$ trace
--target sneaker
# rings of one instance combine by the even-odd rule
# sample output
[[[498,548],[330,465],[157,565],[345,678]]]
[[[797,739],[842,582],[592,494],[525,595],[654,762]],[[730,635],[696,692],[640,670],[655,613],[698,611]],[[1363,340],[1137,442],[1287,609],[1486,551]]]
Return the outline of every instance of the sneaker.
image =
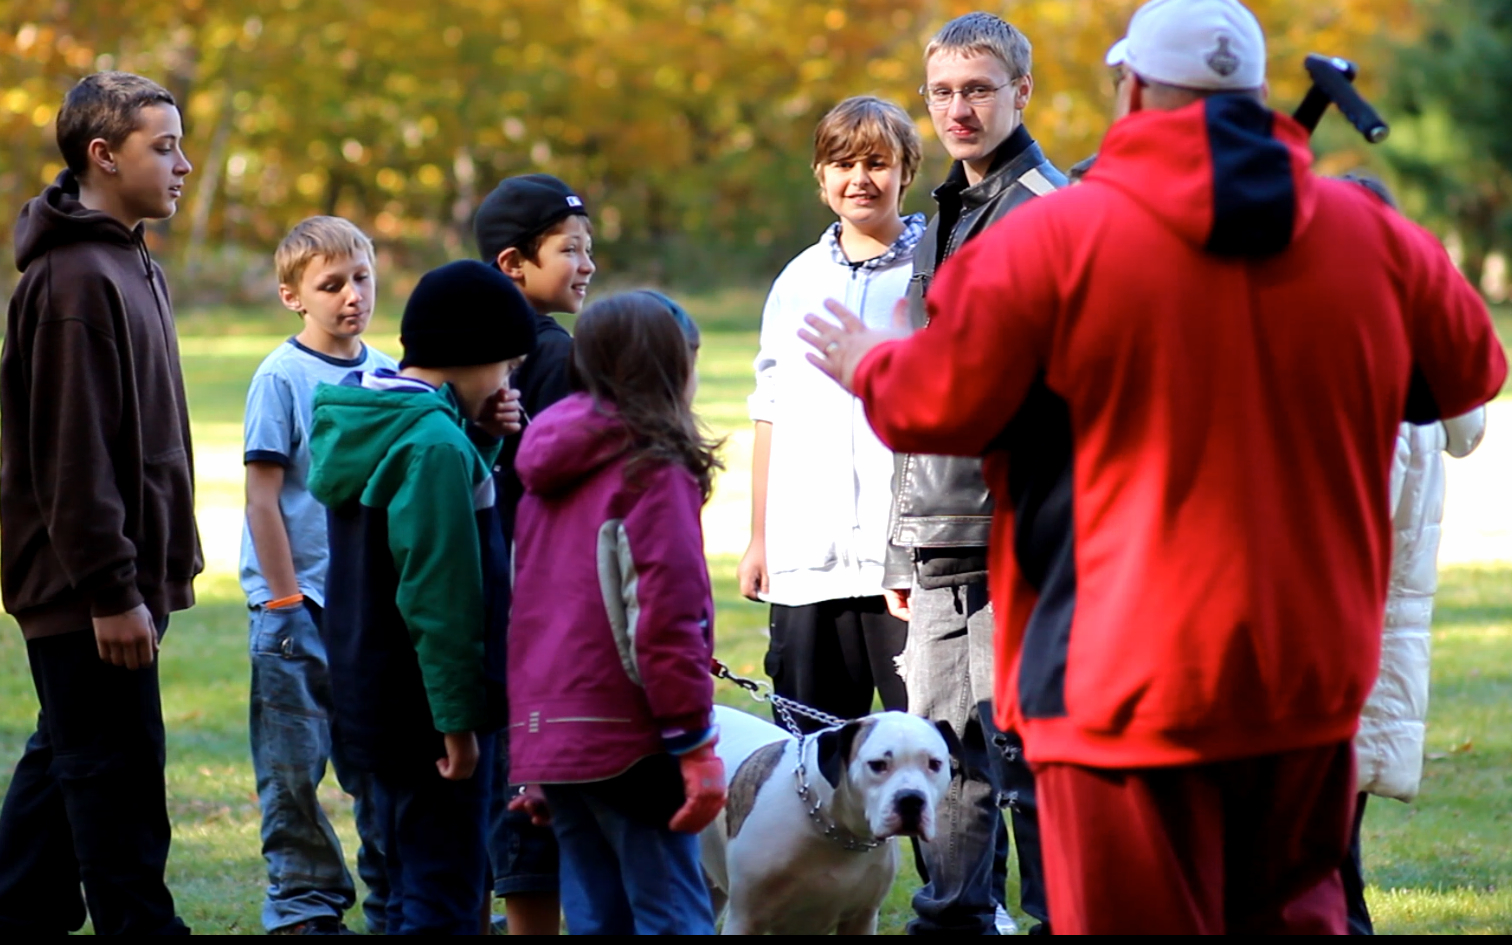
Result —
[[[995,927],[999,935],[1014,935],[1019,934],[1020,930],[1016,922],[1002,905],[997,905],[995,913]]]
[[[273,935],[355,935],[356,933],[347,928],[337,917],[320,917],[271,930],[268,934]]]

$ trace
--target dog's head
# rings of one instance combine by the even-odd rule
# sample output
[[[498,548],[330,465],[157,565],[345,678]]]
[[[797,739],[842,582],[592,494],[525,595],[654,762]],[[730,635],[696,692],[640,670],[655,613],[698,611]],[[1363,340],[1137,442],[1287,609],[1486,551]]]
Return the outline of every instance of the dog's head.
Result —
[[[934,837],[936,808],[949,787],[953,761],[960,758],[960,744],[948,724],[939,727],[919,717],[896,711],[875,714],[817,735],[819,769],[835,791],[837,801],[861,806],[868,829],[875,837],[916,836],[927,841]]]

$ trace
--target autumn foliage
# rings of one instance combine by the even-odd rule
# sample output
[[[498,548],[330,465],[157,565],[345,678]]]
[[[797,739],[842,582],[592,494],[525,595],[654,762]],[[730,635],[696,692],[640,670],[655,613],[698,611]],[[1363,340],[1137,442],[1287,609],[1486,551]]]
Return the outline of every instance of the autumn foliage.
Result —
[[[923,44],[941,22],[978,5],[950,0],[858,0],[822,3],[763,0],[24,0],[0,0],[0,191],[9,214],[61,168],[50,125],[63,93],[79,76],[105,67],[137,71],[167,84],[184,106],[194,173],[181,215],[155,234],[160,250],[175,257],[185,278],[232,298],[268,273],[267,250],[291,223],[312,212],[336,212],[357,220],[404,269],[471,252],[467,224],[478,199],[503,175],[544,169],[567,179],[590,200],[606,271],[687,284],[767,278],[827,220],[806,167],[813,125],[826,108],[847,95],[872,92],[894,99],[919,118],[931,157],[909,206],[926,207],[928,185],[945,167],[918,96]],[[1036,90],[1027,121],[1054,160],[1068,164],[1093,151],[1106,126],[1111,92],[1102,52],[1123,33],[1134,0],[1025,0],[984,5],[1022,27],[1034,43]],[[1348,54],[1370,67],[1381,54],[1382,39],[1412,30],[1409,0],[1252,0],[1270,36],[1273,95],[1280,105],[1295,102],[1302,92],[1301,57],[1310,50]]]

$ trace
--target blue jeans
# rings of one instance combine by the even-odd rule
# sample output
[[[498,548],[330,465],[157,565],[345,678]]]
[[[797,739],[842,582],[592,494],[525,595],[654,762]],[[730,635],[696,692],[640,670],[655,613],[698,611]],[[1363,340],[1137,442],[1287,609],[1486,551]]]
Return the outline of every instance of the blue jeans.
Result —
[[[559,852],[556,839],[550,827],[533,825],[528,814],[508,810],[508,802],[516,795],[516,787],[508,782],[509,764],[506,734],[501,733],[496,739],[492,797],[490,801],[488,845],[493,874],[493,895],[499,897],[527,894],[559,894]]]
[[[658,806],[651,803],[652,792],[627,784],[622,789],[614,784],[635,778],[644,761],[627,773],[609,782],[543,785],[561,852],[561,903],[570,934],[642,935],[649,934],[706,935],[714,933],[712,906],[702,872],[697,835],[673,832],[665,824],[680,803]]]
[[[355,888],[338,839],[317,797],[329,760],[342,788],[354,798],[357,831],[361,844],[358,855],[359,872],[369,891],[364,910],[369,932],[383,933],[387,878],[369,796],[371,776],[348,765],[330,724],[331,690],[325,650],[319,634],[320,607],[308,601],[304,606],[276,610],[254,607],[250,620],[251,694],[250,705],[251,752],[262,816],[262,850],[268,873],[268,888],[262,911],[263,926],[270,931],[322,917],[339,918],[355,903]]]
[[[482,735],[478,740],[480,753],[475,773],[469,780],[453,781],[442,778],[433,764],[410,770],[385,770],[374,775],[371,796],[387,855],[388,892],[385,934],[415,934],[480,935],[489,876],[488,852],[486,843],[495,739]]]

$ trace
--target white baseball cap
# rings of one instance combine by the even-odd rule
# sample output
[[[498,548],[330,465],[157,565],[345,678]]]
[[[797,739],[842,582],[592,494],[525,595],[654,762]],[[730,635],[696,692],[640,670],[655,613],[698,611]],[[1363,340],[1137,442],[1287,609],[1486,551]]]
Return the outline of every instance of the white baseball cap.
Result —
[[[1264,34],[1256,17],[1237,0],[1151,0],[1134,13],[1126,35],[1109,49],[1105,62],[1110,66],[1124,65],[1143,78],[1163,84],[1205,91],[1246,90],[1259,88],[1265,83],[1266,49]]]

